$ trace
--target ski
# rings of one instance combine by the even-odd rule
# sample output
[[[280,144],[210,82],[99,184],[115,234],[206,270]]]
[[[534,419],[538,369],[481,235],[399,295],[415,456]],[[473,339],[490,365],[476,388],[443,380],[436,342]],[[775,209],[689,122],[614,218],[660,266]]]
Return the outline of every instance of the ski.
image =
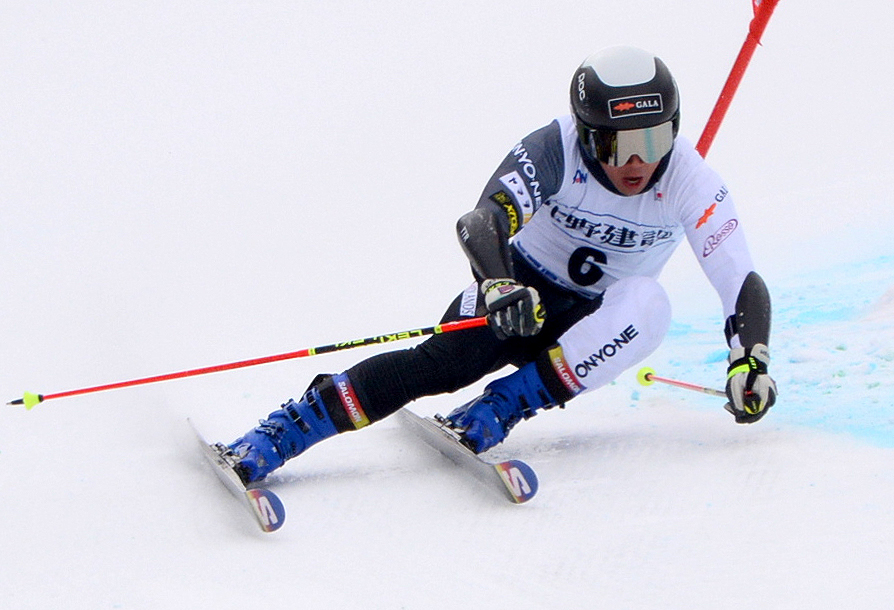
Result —
[[[420,416],[405,408],[400,410],[398,416],[401,423],[418,437],[462,468],[472,474],[477,480],[490,488],[500,490],[515,503],[524,503],[533,498],[538,489],[538,482],[535,472],[526,463],[514,459],[496,463],[487,461],[460,443],[456,434],[434,418]]]
[[[188,419],[191,428],[198,442],[204,457],[226,489],[246,508],[263,532],[272,532],[277,530],[283,525],[285,518],[285,509],[279,497],[270,490],[263,488],[246,488],[237,474],[214,447],[205,440],[192,421]]]

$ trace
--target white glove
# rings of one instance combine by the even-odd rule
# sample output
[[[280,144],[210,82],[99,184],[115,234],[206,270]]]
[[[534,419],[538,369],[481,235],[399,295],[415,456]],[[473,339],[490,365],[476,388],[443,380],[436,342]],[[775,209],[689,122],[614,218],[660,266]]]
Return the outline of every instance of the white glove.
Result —
[[[522,285],[510,278],[485,279],[480,286],[488,313],[488,323],[499,339],[515,336],[525,337],[537,334],[541,329],[545,320],[545,312],[536,289]]]
[[[726,393],[730,402],[725,405],[726,410],[733,414],[737,423],[753,423],[759,420],[775,402],[777,391],[775,381],[766,373],[770,358],[767,346],[762,344],[756,344],[750,348],[735,348],[730,351]]]

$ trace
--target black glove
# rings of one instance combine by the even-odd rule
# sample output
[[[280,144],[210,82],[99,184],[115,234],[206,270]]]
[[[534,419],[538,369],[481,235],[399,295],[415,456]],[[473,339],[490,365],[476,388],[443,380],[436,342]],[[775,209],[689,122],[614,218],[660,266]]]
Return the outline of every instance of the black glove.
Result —
[[[753,423],[759,420],[775,402],[777,393],[775,381],[767,374],[767,368],[770,360],[768,348],[762,344],[757,344],[750,348],[735,348],[730,351],[726,393],[730,402],[725,405],[726,410],[733,414],[737,423]]]
[[[485,279],[480,286],[488,313],[488,323],[499,339],[504,339],[514,336],[524,337],[534,335],[540,331],[545,319],[545,312],[536,289],[522,285],[512,279],[504,278],[500,279]]]

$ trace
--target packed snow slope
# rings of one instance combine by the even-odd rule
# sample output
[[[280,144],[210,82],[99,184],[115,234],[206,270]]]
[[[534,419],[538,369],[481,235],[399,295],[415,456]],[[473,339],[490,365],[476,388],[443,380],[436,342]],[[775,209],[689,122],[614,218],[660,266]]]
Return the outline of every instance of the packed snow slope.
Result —
[[[315,373],[339,371],[375,350],[364,349],[154,385],[0,409],[0,607],[13,610],[274,607],[331,608],[775,608],[888,608],[894,592],[888,569],[894,562],[894,258],[889,235],[892,125],[886,76],[894,72],[893,4],[879,0],[847,4],[781,0],[709,156],[736,200],[756,262],[774,297],[773,371],[780,401],[758,425],[737,427],[716,398],[664,386],[641,387],[631,370],[612,385],[520,425],[494,455],[526,459],[540,474],[541,491],[531,503],[514,507],[465,476],[390,420],[321,444],[277,473],[270,483],[287,505],[288,522],[273,536],[259,533],[203,465],[184,420],[191,416],[210,437],[229,441],[290,396],[299,396]],[[0,399],[55,392],[272,354],[433,323],[471,277],[453,233],[454,220],[473,205],[488,175],[519,138],[566,111],[570,75],[585,55],[610,44],[633,43],[662,55],[676,75],[683,98],[683,133],[697,139],[747,30],[751,2],[444,2],[117,2],[39,3],[11,0],[0,7]],[[663,347],[645,362],[664,376],[720,387],[725,354],[718,300],[684,245],[662,276],[676,314]],[[411,404],[418,413],[443,412],[477,394],[486,380],[461,392]]]

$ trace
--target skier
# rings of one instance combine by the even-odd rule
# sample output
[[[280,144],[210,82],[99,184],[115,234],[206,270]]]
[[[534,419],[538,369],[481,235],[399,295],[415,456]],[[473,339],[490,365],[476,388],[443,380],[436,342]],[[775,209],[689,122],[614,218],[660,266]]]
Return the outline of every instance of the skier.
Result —
[[[290,400],[230,445],[216,445],[246,483],[257,481],[320,440],[379,421],[420,397],[456,391],[511,363],[517,370],[488,384],[481,396],[451,412],[445,420],[464,444],[479,454],[502,442],[516,423],[608,383],[652,353],[666,335],[671,319],[668,296],[655,279],[684,235],[722,302],[729,355],[726,408],[739,424],[758,421],[776,401],[776,386],[767,372],[769,361],[770,301],[766,286],[754,268],[728,188],[685,138],[678,136],[680,114],[677,85],[664,62],[637,47],[611,47],[587,58],[574,73],[570,92],[572,112],[529,134],[511,150],[487,184],[475,208],[460,218],[456,228],[476,281],[452,302],[441,322],[488,314],[489,326],[431,337],[416,347],[373,356],[337,375],[318,375],[300,401]]]

